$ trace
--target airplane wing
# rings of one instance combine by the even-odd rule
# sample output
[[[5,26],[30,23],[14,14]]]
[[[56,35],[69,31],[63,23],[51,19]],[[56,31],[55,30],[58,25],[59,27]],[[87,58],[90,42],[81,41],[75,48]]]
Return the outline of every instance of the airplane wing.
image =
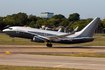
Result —
[[[48,37],[45,39],[50,40],[57,40],[58,38],[58,40],[67,36],[74,34],[75,33],[69,33],[67,34],[58,36]]]
[[[77,31],[78,27],[78,25],[72,32],[64,35],[56,36],[46,37],[48,36],[42,36],[33,32],[29,31],[29,33],[41,38],[43,38],[47,40],[54,40],[52,41],[57,40],[59,40],[65,37],[73,34]],[[58,31],[59,33],[61,31],[61,27]]]
[[[55,41],[53,40],[58,40],[67,36],[74,34],[76,32],[65,34],[66,35],[54,36],[49,36],[51,37],[43,36],[39,35],[32,32],[29,32],[27,33],[32,34],[38,37],[43,38],[46,40],[50,40]]]

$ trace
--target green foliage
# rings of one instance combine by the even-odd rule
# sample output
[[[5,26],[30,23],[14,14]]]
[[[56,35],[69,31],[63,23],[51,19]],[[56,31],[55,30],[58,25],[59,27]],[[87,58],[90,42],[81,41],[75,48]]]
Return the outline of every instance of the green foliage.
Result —
[[[80,16],[79,18],[80,15],[77,13],[72,13],[74,14],[70,14],[68,20],[71,21],[76,21],[80,20]]]
[[[45,19],[41,19],[36,21],[37,25],[38,29],[39,28],[43,25],[45,24],[43,24],[46,20]]]
[[[3,28],[6,24],[4,22],[4,18],[2,17],[0,17],[0,29],[4,29]]]
[[[59,27],[59,19],[56,19],[52,18],[48,20],[48,22],[49,24],[57,27],[58,25]]]
[[[31,21],[29,25],[27,26],[35,28],[35,21]]]
[[[98,28],[99,30],[104,28],[104,24],[103,21],[99,21]]]
[[[15,37],[14,39],[15,39],[14,43],[12,40],[12,37],[7,36],[9,35],[3,34],[1,32],[0,37],[0,45],[44,45],[45,47],[46,43],[47,42],[44,43],[32,42],[28,39],[20,38]],[[75,46],[73,45],[78,46],[105,46],[105,34],[95,34],[94,37],[102,37],[97,39],[96,39],[92,42],[83,43],[79,44],[65,44],[55,43],[51,43],[54,45],[62,45],[66,46],[64,45]]]
[[[43,25],[49,27],[55,27],[62,26],[67,27],[65,26],[70,26],[70,31],[71,31],[77,27],[78,26],[79,26],[78,30],[80,30],[86,26],[86,25],[94,19],[90,18],[89,18],[85,20],[80,20],[80,15],[78,13],[74,13],[69,15],[68,19],[66,18],[65,17],[65,16],[61,14],[55,15],[51,18],[47,20],[48,19],[44,19],[31,14],[31,16],[30,14],[29,16],[25,13],[18,12],[20,13],[9,15],[8,15],[5,17],[0,17],[0,29],[4,29],[3,28],[8,25],[13,26],[22,26],[26,25],[31,27],[35,27],[39,28]],[[105,18],[104,20],[100,20],[99,24],[97,29],[101,29],[101,31],[104,27],[105,29]]]
[[[79,57],[94,57],[101,58],[105,58],[105,54],[97,54],[93,52],[86,52],[82,53],[71,53],[67,54],[57,53],[31,53],[31,55],[47,55],[60,56],[66,56]]]
[[[57,24],[59,24],[64,20],[62,19],[66,19],[64,15],[60,14],[58,15],[54,15],[52,18],[56,20],[57,18],[57,21],[56,25],[53,26],[59,26]]]
[[[29,21],[37,21],[37,17],[33,15],[29,15],[29,19],[28,17]]]
[[[28,66],[14,66],[4,65],[0,65],[0,70],[83,70],[81,69],[76,69],[72,68],[74,69],[70,68],[60,68],[48,67],[40,67]]]
[[[34,16],[36,15],[29,15],[29,17],[27,19],[27,25],[31,26],[30,25],[30,24],[33,20],[34,24],[35,24],[38,19],[39,19],[41,18]],[[32,27],[33,27],[33,26],[32,25]]]
[[[87,22],[85,21],[80,20],[80,21],[71,22],[73,23],[71,26],[70,30],[72,31],[73,30],[78,26],[79,26],[78,31],[79,31],[84,28],[87,24]]]
[[[61,19],[65,18],[65,16],[61,14],[57,15],[55,15],[51,18],[57,19]]]
[[[2,17],[0,17],[0,21],[3,21],[4,18]]]
[[[63,26],[65,27],[68,26],[69,22],[67,19],[63,19],[61,23],[58,25]]]
[[[105,28],[105,19],[103,19],[103,21],[98,22],[100,23],[98,27],[98,28],[103,29],[101,28]]]
[[[27,22],[27,18],[28,16],[24,13],[19,12],[21,13],[11,15],[7,15],[5,19],[6,25],[13,25],[11,26],[17,25],[22,26],[26,24]]]
[[[87,21],[87,23],[89,23],[94,19],[91,18],[89,18],[85,21]]]

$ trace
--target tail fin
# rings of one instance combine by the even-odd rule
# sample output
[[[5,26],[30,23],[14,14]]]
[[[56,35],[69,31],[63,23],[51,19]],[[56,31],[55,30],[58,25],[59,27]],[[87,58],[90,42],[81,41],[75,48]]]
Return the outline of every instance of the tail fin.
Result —
[[[100,19],[100,18],[97,17],[93,20],[85,27],[80,31],[80,35],[78,36],[83,37],[92,37],[94,33]]]

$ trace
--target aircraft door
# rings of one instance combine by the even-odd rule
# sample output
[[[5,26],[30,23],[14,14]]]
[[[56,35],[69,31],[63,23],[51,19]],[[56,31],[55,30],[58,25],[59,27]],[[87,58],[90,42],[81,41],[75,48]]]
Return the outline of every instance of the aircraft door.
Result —
[[[16,27],[16,34],[19,34],[19,28],[20,30],[19,26],[17,29]]]

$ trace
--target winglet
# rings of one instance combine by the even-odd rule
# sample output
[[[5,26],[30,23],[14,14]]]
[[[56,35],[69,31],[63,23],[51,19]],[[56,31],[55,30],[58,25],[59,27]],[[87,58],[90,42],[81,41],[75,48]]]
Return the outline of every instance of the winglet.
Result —
[[[62,29],[61,27],[58,31],[59,32],[61,32],[61,28]]]
[[[78,25],[77,27],[70,33],[75,33],[78,29]]]

